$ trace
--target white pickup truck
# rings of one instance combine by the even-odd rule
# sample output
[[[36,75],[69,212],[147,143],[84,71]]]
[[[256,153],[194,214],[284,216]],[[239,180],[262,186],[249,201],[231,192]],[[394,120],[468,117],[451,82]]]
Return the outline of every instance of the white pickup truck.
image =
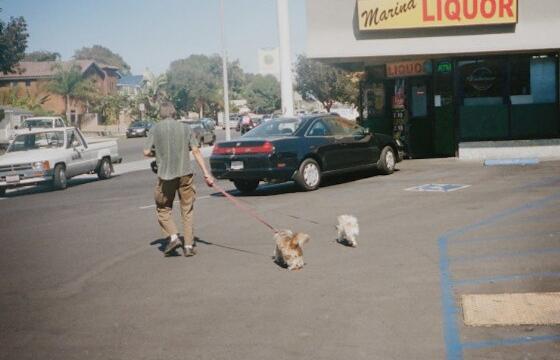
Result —
[[[50,183],[57,189],[66,189],[68,179],[77,175],[96,173],[100,179],[109,179],[113,172],[113,163],[123,160],[119,155],[117,142],[112,140],[88,144],[80,130],[72,127],[63,128],[33,130],[17,135],[11,143],[6,153],[0,156],[0,196],[4,195],[7,188],[31,185],[45,182]]]

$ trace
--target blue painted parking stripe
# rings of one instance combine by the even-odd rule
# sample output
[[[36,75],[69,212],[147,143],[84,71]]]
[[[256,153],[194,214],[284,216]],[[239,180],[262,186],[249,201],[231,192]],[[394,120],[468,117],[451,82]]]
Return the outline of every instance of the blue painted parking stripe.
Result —
[[[555,236],[560,235],[560,231],[546,231],[544,232],[534,233],[530,233],[513,236],[505,236],[501,235],[497,236],[479,237],[459,239],[448,239],[448,243],[453,244],[460,244],[458,243],[464,244],[471,243],[473,244],[481,242],[504,241],[508,241],[514,239],[523,239],[529,236],[534,237]]]
[[[447,359],[452,360],[459,360],[463,359],[463,351],[458,328],[457,319],[458,310],[455,303],[455,299],[453,293],[453,289],[449,265],[447,238],[445,236],[438,239],[438,243],[440,259],[440,282],[442,302],[443,319],[444,335],[447,354]]]
[[[550,177],[543,180],[542,179],[537,181],[526,184],[516,189],[519,190],[526,190],[537,187],[544,187],[554,185],[556,185],[560,183],[560,177]]]
[[[466,226],[462,228],[450,231],[444,234],[443,237],[449,238],[456,237],[475,230],[485,226],[493,224],[503,219],[516,214],[532,209],[539,208],[550,202],[560,199],[560,193],[556,193],[556,194],[531,202],[516,208],[506,210],[493,216],[487,218],[474,224]]]
[[[465,279],[452,281],[452,285],[457,286],[476,285],[490,283],[503,282],[523,280],[535,278],[553,278],[560,277],[560,272],[536,272],[532,273],[520,274],[508,275],[504,275],[489,277],[473,279]]]
[[[469,232],[498,222],[508,217],[525,211],[542,207],[551,202],[560,199],[560,192],[550,196],[528,203],[516,208],[506,210],[471,225],[465,226],[461,228],[449,231],[438,238],[438,242],[440,267],[440,280],[442,307],[443,326],[447,360],[463,360],[463,352],[467,344],[471,349],[475,346],[482,346],[483,343],[468,343],[464,344],[461,342],[459,329],[457,324],[458,318],[458,312],[454,294],[454,286],[466,285],[470,284],[497,281],[508,281],[518,279],[525,277],[560,277],[560,273],[539,273],[497,277],[481,279],[452,281],[451,277],[450,268],[450,261],[448,253],[448,247],[450,239],[459,237]],[[500,340],[500,344],[506,344],[508,341],[512,343],[519,340],[513,339]],[[497,340],[485,342],[488,346],[497,346]]]
[[[543,249],[535,249],[524,251],[507,252],[490,254],[491,255],[469,256],[465,256],[451,257],[450,260],[452,262],[467,262],[495,260],[503,258],[519,257],[523,257],[537,255],[555,254],[560,253],[560,248],[547,248]]]
[[[532,336],[516,338],[508,339],[488,340],[490,341],[475,342],[465,343],[462,345],[465,350],[472,350],[505,346],[523,345],[524,344],[538,342],[547,342],[560,341],[560,335],[548,335],[544,336]]]
[[[535,158],[520,158],[518,159],[493,159],[485,160],[484,162],[484,166],[498,166],[519,165],[523,166],[528,165],[535,165],[539,163],[539,159]]]

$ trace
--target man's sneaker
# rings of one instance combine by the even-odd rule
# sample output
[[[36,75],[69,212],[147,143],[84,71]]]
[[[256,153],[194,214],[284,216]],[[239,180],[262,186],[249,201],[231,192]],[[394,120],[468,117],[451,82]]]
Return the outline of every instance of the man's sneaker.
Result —
[[[164,251],[165,256],[168,256],[176,250],[177,248],[182,247],[182,243],[180,239],[178,238],[169,241]]]
[[[195,249],[191,246],[185,246],[184,248],[183,246],[184,256],[186,257],[190,257],[196,255],[196,253]]]

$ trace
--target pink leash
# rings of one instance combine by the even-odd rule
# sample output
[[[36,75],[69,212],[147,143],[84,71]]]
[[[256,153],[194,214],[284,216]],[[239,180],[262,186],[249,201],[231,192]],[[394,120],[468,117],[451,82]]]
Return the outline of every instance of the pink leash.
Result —
[[[213,187],[215,188],[221,193],[237,207],[251,216],[266,226],[275,233],[278,233],[278,230],[271,225],[266,221],[257,213],[251,208],[247,205],[241,202],[231,195],[225,191],[214,182]]]

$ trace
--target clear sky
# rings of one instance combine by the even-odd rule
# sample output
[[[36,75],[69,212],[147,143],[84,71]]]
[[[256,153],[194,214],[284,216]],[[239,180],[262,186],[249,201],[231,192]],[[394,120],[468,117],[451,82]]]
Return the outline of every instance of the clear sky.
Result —
[[[76,49],[97,44],[102,45],[121,55],[131,67],[134,74],[141,74],[147,68],[156,73],[165,72],[173,60],[187,57],[192,54],[210,54],[221,53],[220,30],[220,0],[0,0],[1,18],[6,21],[10,16],[22,16],[26,19],[30,36],[27,51],[46,50],[59,52],[64,60],[70,59]],[[246,72],[258,72],[257,52],[259,48],[277,47],[279,42],[277,29],[276,0],[224,0],[227,49],[229,59],[238,59]],[[305,52],[306,27],[305,0],[289,0],[291,29],[291,46],[293,55]]]

